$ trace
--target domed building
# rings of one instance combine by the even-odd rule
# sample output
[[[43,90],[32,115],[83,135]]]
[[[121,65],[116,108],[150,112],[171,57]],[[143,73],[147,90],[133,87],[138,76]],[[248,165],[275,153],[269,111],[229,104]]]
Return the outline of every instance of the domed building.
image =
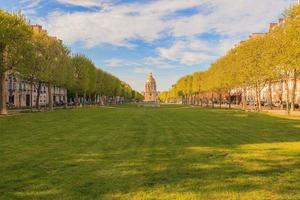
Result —
[[[153,77],[152,73],[149,73],[147,79],[145,86],[144,95],[144,96],[145,101],[157,101],[158,95],[158,93],[156,89],[156,82],[154,78]]]

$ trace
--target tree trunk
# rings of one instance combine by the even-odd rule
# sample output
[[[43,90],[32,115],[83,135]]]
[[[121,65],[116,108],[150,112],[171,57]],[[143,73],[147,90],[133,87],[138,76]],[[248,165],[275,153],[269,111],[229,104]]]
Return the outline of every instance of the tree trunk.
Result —
[[[269,106],[271,110],[273,109],[273,105],[272,92],[272,83],[273,82],[269,81],[269,87],[268,85],[269,93]]]
[[[99,103],[102,107],[104,103],[103,102],[103,97],[104,96],[100,95],[100,99]]]
[[[83,104],[85,107],[86,101],[86,92],[84,92],[83,99]]]
[[[35,104],[36,109],[38,109],[39,111],[40,107],[39,101],[40,99],[40,93],[41,87],[41,83],[39,80],[38,84],[37,91],[36,106]]]
[[[0,64],[0,69],[4,71],[0,72],[0,84],[1,82],[0,89],[0,114],[2,115],[6,115],[8,114],[6,102],[7,100],[7,88],[5,78],[6,78],[5,76],[6,74],[4,69],[7,64],[6,61],[7,61],[6,57],[7,58],[5,53],[6,45],[0,42],[0,60],[1,58],[0,63],[2,63],[2,67]]]
[[[32,111],[33,107],[33,90],[34,86],[33,81],[32,79],[30,82],[31,91],[30,92],[30,108]]]
[[[76,90],[75,95],[75,100],[74,104],[75,102],[75,106],[76,108],[79,104],[79,100],[78,93]]]
[[[231,95],[230,91],[228,91],[228,95],[229,103],[229,109],[231,109]]]
[[[0,73],[0,80],[1,84],[0,89],[0,114],[2,115],[6,115],[8,114],[7,109],[6,100],[7,102],[7,88],[5,80],[5,71],[4,73]]]
[[[262,111],[261,98],[261,91],[259,87],[258,90],[259,88],[258,93],[258,107],[260,113]]]
[[[246,112],[247,106],[247,100],[246,96],[247,90],[245,86],[243,89],[243,98],[242,96],[243,100],[243,110],[245,110]]]
[[[66,88],[65,91],[64,96],[65,94],[64,99],[64,107],[65,109],[68,108],[68,97],[67,93],[68,95],[68,91]]]
[[[294,70],[293,84],[292,91],[291,96],[292,94],[291,99],[291,110],[294,111],[295,111],[296,97],[297,84],[297,80],[298,76],[296,75],[298,75],[296,70]]]
[[[261,108],[260,93],[260,87],[259,89],[260,86],[258,81],[255,86],[255,92],[256,96],[255,94],[256,98],[256,110],[259,112],[261,112]]]
[[[289,93],[289,89],[288,80],[289,82],[288,77],[285,81],[286,96],[286,109],[288,116],[290,113],[289,98],[290,97]]]
[[[53,111],[53,101],[52,88],[52,84],[50,83],[48,83],[48,101],[49,99],[48,103],[48,107],[50,111]]]
[[[212,103],[212,108],[214,108],[214,96],[213,92],[211,97]]]
[[[220,93],[219,96],[219,107],[221,110],[222,106],[222,93]]]
[[[281,87],[280,98],[281,110],[285,109],[284,108],[283,103],[283,86],[284,82],[282,79],[280,85]]]

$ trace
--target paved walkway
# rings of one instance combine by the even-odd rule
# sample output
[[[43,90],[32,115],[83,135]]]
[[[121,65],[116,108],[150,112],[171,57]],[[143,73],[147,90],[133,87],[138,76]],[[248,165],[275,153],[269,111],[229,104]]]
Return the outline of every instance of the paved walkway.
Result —
[[[283,115],[287,115],[287,114],[286,110],[275,109],[271,110],[265,107],[263,107],[263,111],[261,112],[267,113],[271,113]],[[300,111],[299,109],[296,111],[291,111],[290,115],[296,116],[300,116]],[[235,109],[242,110],[242,107],[239,105],[232,104],[231,107],[231,109]],[[248,106],[247,109],[247,111],[252,112],[256,112],[255,107],[252,106]],[[227,105],[222,104],[221,109],[227,109],[230,107]],[[219,104],[215,104],[214,108],[216,109],[220,108]],[[208,106],[208,107],[205,105],[204,104],[203,108],[211,108],[211,105]],[[199,106],[194,106],[197,107]]]
[[[287,115],[287,114],[286,110],[263,110],[263,112],[272,113],[276,114]],[[296,116],[300,116],[300,111],[291,111],[291,113],[289,114]]]

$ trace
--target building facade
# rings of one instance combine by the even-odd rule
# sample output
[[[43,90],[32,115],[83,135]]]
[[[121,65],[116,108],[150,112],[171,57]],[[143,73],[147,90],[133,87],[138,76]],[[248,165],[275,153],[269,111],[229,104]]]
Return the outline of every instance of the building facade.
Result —
[[[6,104],[11,108],[24,108],[34,106],[36,105],[37,98],[38,92],[38,84],[35,82],[31,83],[27,80],[19,77],[12,74],[7,73],[5,82],[7,87],[7,99]],[[53,104],[56,105],[61,105],[67,103],[67,89],[61,87],[53,86],[51,89]],[[49,102],[48,87],[46,83],[42,83],[40,87],[40,91],[39,104],[41,106],[47,106]]]
[[[289,92],[289,102],[293,101],[292,100],[292,89],[294,84],[294,80],[295,79],[291,78],[288,81],[288,90],[286,87],[285,81],[284,80],[280,81],[274,81],[270,84],[264,84],[261,88],[260,97],[262,102],[267,103],[271,102],[276,105],[280,105],[281,104],[287,100],[287,91]],[[247,88],[246,93],[246,98],[247,102],[255,102],[256,98],[255,93],[255,88]],[[299,105],[300,105],[300,80],[299,78],[296,82],[295,103]],[[241,97],[242,95],[242,90],[239,90],[239,93],[236,89],[236,94],[240,94]]]
[[[150,101],[157,101],[157,99],[159,95],[157,91],[156,84],[156,82],[154,78],[152,73],[149,73],[147,79],[145,86],[145,89],[143,95],[144,93],[144,100],[149,102]]]

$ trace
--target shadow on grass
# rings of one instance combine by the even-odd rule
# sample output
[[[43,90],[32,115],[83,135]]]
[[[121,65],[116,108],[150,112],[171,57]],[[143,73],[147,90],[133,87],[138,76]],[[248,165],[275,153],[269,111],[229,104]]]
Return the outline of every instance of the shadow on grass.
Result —
[[[149,108],[97,109],[88,109],[29,114],[0,119],[0,125],[3,134],[0,134],[0,152],[1,160],[6,160],[0,166],[0,171],[6,171],[0,178],[0,199],[7,199],[181,199],[238,199],[242,196],[246,199],[298,199],[300,189],[298,185],[300,170],[300,127],[299,121],[258,114],[235,111],[197,109],[153,109]]]
[[[196,197],[202,197],[203,195],[209,198],[219,197],[220,198],[238,198],[240,194],[245,197],[250,194],[255,193],[257,198],[251,199],[264,199],[272,196],[278,198],[287,198],[296,199],[300,194],[300,189],[298,185],[299,177],[300,157],[297,153],[299,149],[286,153],[284,147],[274,150],[264,149],[262,144],[261,148],[256,146],[254,151],[260,152],[254,159],[249,151],[249,155],[243,151],[244,146],[235,149],[197,147],[171,150],[172,157],[170,154],[170,149],[155,149],[141,150],[136,158],[127,158],[133,153],[129,151],[124,151],[114,154],[110,159],[109,164],[104,160],[100,158],[106,155],[102,154],[98,161],[95,156],[90,156],[94,159],[94,163],[87,162],[79,164],[82,166],[91,166],[97,170],[89,174],[89,178],[81,181],[75,188],[77,195],[81,195],[92,198],[105,197],[112,197],[116,194],[125,199],[131,199],[137,196],[142,196],[146,198],[153,198],[168,197],[168,192],[175,192],[178,194],[192,193]],[[270,153],[273,157],[264,157]],[[102,169],[95,166],[102,164]],[[151,192],[156,191],[156,196]],[[286,143],[287,146],[291,144]]]

